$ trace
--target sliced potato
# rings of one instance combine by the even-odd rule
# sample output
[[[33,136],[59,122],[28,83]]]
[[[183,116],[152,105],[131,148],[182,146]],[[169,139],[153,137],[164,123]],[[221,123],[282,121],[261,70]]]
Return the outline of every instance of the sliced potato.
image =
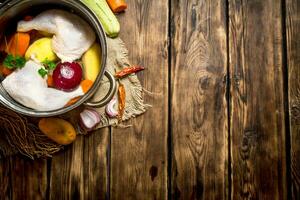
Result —
[[[101,67],[101,49],[99,44],[95,43],[94,43],[90,49],[84,54],[82,58],[82,62],[84,67],[84,79],[89,79],[87,80],[95,81],[100,71]]]
[[[25,54],[25,59],[28,60],[30,59],[33,54],[38,61],[43,62],[46,60],[51,61],[56,61],[57,59],[57,57],[55,53],[53,52],[52,47],[52,42],[51,38],[49,38],[45,37],[47,38],[42,38],[37,40],[32,44],[30,45]]]

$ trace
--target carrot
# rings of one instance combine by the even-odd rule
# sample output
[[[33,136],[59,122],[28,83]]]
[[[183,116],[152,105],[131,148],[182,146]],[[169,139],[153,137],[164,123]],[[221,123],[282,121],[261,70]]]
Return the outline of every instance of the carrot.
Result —
[[[5,42],[2,41],[0,45],[0,51],[5,52]]]
[[[10,75],[13,71],[14,70],[11,70],[5,67],[3,67],[2,72],[3,75],[6,76]]]
[[[7,55],[8,47],[8,41],[6,36],[4,35],[2,39],[1,37],[2,40],[0,46],[0,51],[5,52]],[[13,37],[10,37],[12,36],[8,37],[9,39]]]
[[[126,0],[107,0],[107,2],[109,5],[111,9],[114,13],[118,13],[124,11],[126,8],[127,10],[127,5],[125,1]]]
[[[76,103],[80,98],[81,97],[76,97],[68,101],[66,105],[64,106],[70,106]]]
[[[54,84],[52,75],[48,75],[47,82],[48,87],[54,87]]]
[[[88,79],[81,81],[80,85],[84,93],[87,93],[92,86],[94,82],[90,80],[86,80]],[[65,105],[68,106],[69,106],[77,102],[80,98],[81,97],[76,97],[72,99]]]
[[[90,80],[86,80],[88,79],[81,81],[81,84],[80,84],[84,93],[87,93],[92,86],[94,82]]]
[[[18,55],[19,56],[24,56],[29,45],[30,41],[30,36],[28,33],[24,33],[16,32],[11,38],[8,43],[8,47],[6,52],[9,54],[11,54],[14,56]]]
[[[23,20],[26,21],[31,21],[33,18],[33,16],[28,15],[24,17]]]
[[[13,71],[13,70],[6,68],[8,67],[0,66],[0,71],[2,75],[6,76],[10,75]]]

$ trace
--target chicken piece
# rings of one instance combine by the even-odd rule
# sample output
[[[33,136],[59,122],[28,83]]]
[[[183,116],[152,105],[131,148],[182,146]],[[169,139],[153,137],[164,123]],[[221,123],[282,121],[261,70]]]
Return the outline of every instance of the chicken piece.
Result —
[[[66,92],[47,87],[46,80],[41,77],[38,73],[38,70],[43,66],[33,61],[29,60],[22,69],[16,70],[12,74],[5,78],[2,84],[4,88],[13,99],[27,107],[40,111],[49,111],[59,109],[65,106],[69,100],[79,96],[82,96],[84,93],[81,87],[79,87],[75,90],[71,92]]]
[[[95,41],[95,34],[92,28],[86,22],[76,15],[66,11],[53,9],[54,10],[48,10],[37,15],[33,20],[29,21],[21,21],[18,23],[17,30],[20,32],[26,32],[32,30],[36,30],[54,34],[52,41],[52,46],[53,50],[62,61],[63,62],[71,62],[77,59],[81,58],[82,54],[88,50]]]

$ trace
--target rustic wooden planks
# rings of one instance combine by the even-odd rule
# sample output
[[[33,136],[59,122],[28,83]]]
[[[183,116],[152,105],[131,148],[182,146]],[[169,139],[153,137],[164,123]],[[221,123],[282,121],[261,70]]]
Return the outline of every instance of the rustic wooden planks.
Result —
[[[172,63],[171,67],[172,77],[172,125],[171,129],[173,145],[172,184],[172,199],[228,199],[227,188],[228,184],[227,180],[228,148],[227,140],[228,126],[226,95],[227,56],[226,15],[226,2],[221,0],[213,1],[199,1],[195,0],[187,1],[181,0],[172,2],[172,14],[171,18],[172,30]]]
[[[229,0],[229,46],[230,66],[231,88],[231,136],[232,176],[232,199],[287,199],[286,164],[285,131],[283,92],[282,35],[282,21],[281,0],[255,0],[251,1]]]
[[[108,199],[109,195],[109,155],[110,147],[109,143],[110,137],[110,132],[109,128],[105,128],[105,129],[97,131],[86,137],[84,142],[84,153],[83,164],[84,170],[83,174],[84,180],[84,199],[91,200]]]
[[[286,0],[286,25],[287,47],[287,53],[288,75],[288,85],[290,116],[291,145],[291,159],[292,195],[293,200],[300,199],[300,114],[300,62],[300,2],[296,0]]]
[[[139,74],[142,84],[145,88],[153,93],[153,95],[145,95],[145,102],[154,106],[143,115],[128,122],[134,126],[126,129],[118,128],[112,128],[111,149],[111,199],[167,199],[167,137],[168,107],[168,42],[168,1],[138,0],[128,0],[127,3],[129,7],[126,12],[120,16],[120,23],[122,24],[121,37],[125,42],[129,50],[130,61],[134,64],[140,64],[149,69]]]
[[[9,159],[3,160],[5,159],[1,159],[0,162],[0,195],[0,199],[6,200],[11,199],[11,187],[10,182],[11,184],[10,177],[10,164]]]
[[[84,138],[82,136],[76,138],[76,141],[72,145],[68,147],[63,151],[54,156],[51,163],[50,174],[50,184],[49,195],[50,193],[49,199],[72,199],[74,198],[83,199],[84,194],[83,163],[84,142]]]
[[[282,34],[283,28],[282,20],[286,21],[289,110],[291,137],[291,189],[293,199],[300,199],[300,99],[300,68],[299,64],[300,40],[300,2],[296,0],[254,0],[250,1],[228,0],[229,8],[224,0],[179,0],[173,1],[127,0],[129,7],[126,13],[119,15],[122,30],[121,35],[129,49],[132,63],[143,65],[150,69],[139,74],[144,87],[154,94],[145,93],[145,101],[154,106],[146,114],[129,122],[134,126],[126,129],[116,128],[104,129],[85,137],[79,137],[75,143],[56,155],[51,161],[41,160],[32,161],[18,157],[0,161],[0,199],[110,199],[167,199],[167,193],[171,193],[171,199],[287,199],[286,152],[285,124],[283,79],[284,75],[283,55],[284,51]],[[171,187],[169,192],[167,187],[168,177],[167,167],[168,161],[168,127],[171,134]],[[230,97],[226,95],[227,75],[230,76]],[[286,10],[286,19],[282,19],[282,4]],[[225,32],[229,23],[229,35]],[[170,22],[167,17],[171,8]],[[229,19],[225,16],[228,8]],[[168,122],[168,111],[171,117]],[[168,64],[171,71],[169,77]],[[226,103],[226,96],[230,101]]]
[[[73,145],[68,147],[57,155],[53,157],[50,170],[50,187],[49,189],[50,199],[107,199],[109,194],[108,190],[108,158],[109,136],[109,128],[105,128],[97,131],[88,136],[79,136],[76,140]]]
[[[31,160],[27,158],[17,156],[13,156],[15,157],[10,158],[10,167],[11,173],[8,178],[11,180],[10,187],[12,198],[10,198],[16,200],[23,199],[34,199],[39,200],[46,199],[47,195],[48,180],[47,173],[47,159],[41,159]]]

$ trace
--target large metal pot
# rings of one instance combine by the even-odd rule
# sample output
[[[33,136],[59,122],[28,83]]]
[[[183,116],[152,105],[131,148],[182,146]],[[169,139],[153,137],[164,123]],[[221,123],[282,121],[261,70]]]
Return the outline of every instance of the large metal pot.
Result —
[[[100,107],[106,105],[110,101],[114,94],[116,89],[116,83],[114,78],[109,72],[105,71],[107,52],[106,39],[105,34],[102,27],[95,14],[81,2],[76,0],[10,0],[0,4],[0,40],[3,35],[5,30],[14,23],[16,25],[18,20],[19,20],[27,14],[37,14],[45,10],[53,8],[66,10],[75,13],[89,23],[96,33],[97,39],[102,49],[102,58],[101,71],[98,76],[94,84],[90,90],[78,101],[73,105],[56,110],[50,111],[37,111],[26,107],[18,103],[11,98],[4,89],[0,82],[0,103],[14,111],[28,116],[41,117],[48,117],[62,114],[72,110],[79,106],[83,104],[94,107]],[[109,91],[107,95],[101,100],[97,102],[88,102],[88,101],[96,91],[99,86],[102,79],[104,75],[109,79],[111,86]]]

